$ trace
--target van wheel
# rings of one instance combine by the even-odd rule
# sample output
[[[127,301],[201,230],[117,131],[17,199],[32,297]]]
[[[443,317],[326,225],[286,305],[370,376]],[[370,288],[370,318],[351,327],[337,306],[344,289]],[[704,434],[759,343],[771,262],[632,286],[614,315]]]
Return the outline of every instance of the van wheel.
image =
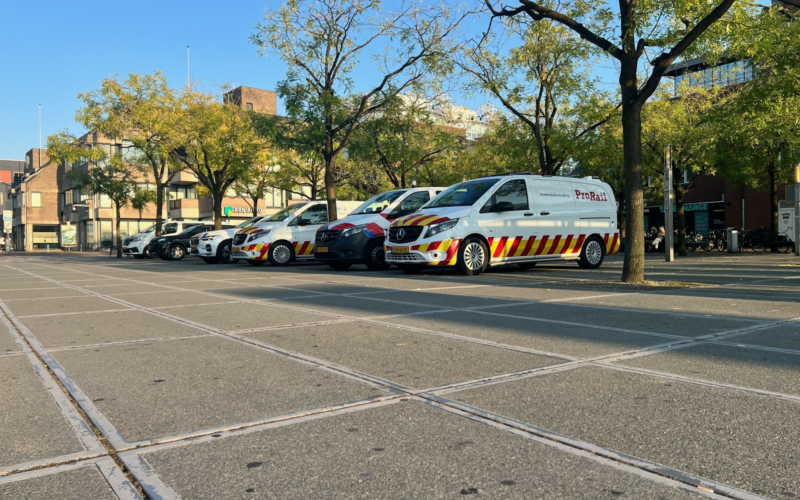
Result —
[[[579,262],[578,261],[579,267],[586,269],[595,269],[599,268],[603,261],[605,254],[605,246],[602,240],[596,236],[592,236],[586,240],[581,251]]]
[[[530,269],[534,268],[537,264],[536,262],[529,262],[525,263],[520,263],[517,265],[523,269]]]
[[[294,248],[288,243],[282,241],[271,246],[268,252],[268,260],[272,266],[285,266],[290,264],[294,259]]]
[[[375,271],[386,270],[391,266],[385,260],[384,245],[382,240],[375,239],[370,241],[365,250],[365,263],[368,269]]]
[[[221,263],[226,264],[231,264],[236,262],[232,255],[231,245],[231,241],[220,243],[217,249],[216,256],[216,260]]]
[[[422,266],[418,265],[404,265],[398,264],[397,266],[403,273],[411,275],[419,274],[422,270]]]
[[[205,263],[210,264],[214,264],[218,263],[217,259],[208,257],[202,257],[202,259]]]
[[[339,271],[343,271],[349,269],[352,265],[349,263],[334,262],[328,264],[331,269]]]
[[[261,266],[267,263],[267,261],[265,260],[248,260],[246,261],[249,265],[256,266]]]
[[[483,241],[474,237],[470,237],[463,241],[458,250],[458,257],[456,267],[459,273],[466,275],[471,275],[476,276],[482,273],[488,267],[489,255],[487,247]]]

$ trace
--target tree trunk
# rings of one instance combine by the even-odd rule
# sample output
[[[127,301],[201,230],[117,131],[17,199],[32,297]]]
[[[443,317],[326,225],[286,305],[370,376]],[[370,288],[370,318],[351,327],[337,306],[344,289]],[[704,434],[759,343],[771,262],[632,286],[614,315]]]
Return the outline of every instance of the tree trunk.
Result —
[[[155,237],[160,237],[162,230],[163,208],[164,194],[163,183],[156,181],[156,186],[157,190],[156,197],[157,197],[156,204],[156,222]]]
[[[641,107],[635,104],[633,97],[636,91],[636,81],[634,76],[632,90],[623,85],[622,94],[623,103],[622,110],[623,148],[625,183],[626,241],[622,281],[629,283],[638,283],[644,281],[644,236],[642,171],[641,156]],[[671,231],[671,228],[664,228]]]
[[[214,192],[212,195],[213,203],[214,225],[215,230],[220,230],[222,223],[222,200],[224,193]]]
[[[120,231],[120,214],[121,208],[119,203],[115,203],[116,207],[115,219],[116,235],[117,258],[122,258],[122,241]]]
[[[328,210],[328,221],[331,222],[337,220],[337,214],[335,180],[335,158],[332,153],[332,143],[326,143],[325,166],[325,188]],[[328,151],[330,148],[330,154]]]
[[[258,197],[253,197],[253,206],[252,215],[253,217],[257,216],[258,212],[258,203],[260,198]]]
[[[674,191],[675,195],[676,219],[678,234],[678,256],[687,256],[685,225],[685,215],[683,199],[685,194],[685,190],[680,180],[679,175],[675,175],[675,169],[673,169],[673,177],[675,181]]]

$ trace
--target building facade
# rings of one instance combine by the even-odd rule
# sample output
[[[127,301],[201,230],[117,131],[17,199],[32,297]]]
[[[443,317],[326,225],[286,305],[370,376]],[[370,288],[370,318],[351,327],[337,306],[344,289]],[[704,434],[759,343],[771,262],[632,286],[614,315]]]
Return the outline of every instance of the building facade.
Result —
[[[59,244],[58,187],[58,166],[48,158],[44,150],[36,148],[28,151],[25,158],[23,175],[18,177],[16,182],[7,192],[13,210],[12,239],[16,248],[27,250],[57,248]]]

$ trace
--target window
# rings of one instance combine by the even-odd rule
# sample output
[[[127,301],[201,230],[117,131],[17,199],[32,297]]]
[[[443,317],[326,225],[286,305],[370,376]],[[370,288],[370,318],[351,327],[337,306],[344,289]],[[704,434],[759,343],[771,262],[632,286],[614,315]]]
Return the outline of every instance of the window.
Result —
[[[197,197],[195,186],[191,185],[186,186],[184,185],[173,185],[169,187],[169,200],[186,199],[196,199]]]
[[[13,176],[12,186],[15,186],[21,183],[24,177],[24,173],[20,172],[15,172],[14,171]]]
[[[500,179],[496,178],[488,178],[469,181],[456,184],[450,187],[443,192],[425,208],[460,206],[471,206],[481,198],[493,185],[497,183]]]
[[[495,193],[490,200],[492,203],[492,210],[496,210],[497,205],[502,202],[507,202],[512,204],[515,210],[529,210],[529,205],[527,189],[525,180],[520,179],[510,181],[502,185]]]
[[[32,192],[31,195],[31,207],[41,207],[41,193],[39,192]]]
[[[323,204],[324,205],[316,205],[309,208],[300,215],[300,219],[304,221],[308,221],[308,225],[319,224],[323,224],[327,222],[327,205]]]
[[[138,150],[134,146],[132,142],[128,140],[123,140],[121,145],[117,145],[117,150],[120,155],[125,162],[133,162],[137,160],[138,156]]]
[[[107,248],[112,246],[113,232],[112,221],[107,221],[103,220],[105,221],[100,221],[100,243],[103,247]]]
[[[399,212],[399,216],[401,216],[413,213],[420,209],[422,206],[430,200],[430,194],[426,191],[425,191],[412,194],[407,198],[401,202],[399,207],[394,211]]]
[[[386,208],[398,198],[407,191],[405,190],[397,190],[377,195],[371,198],[354,211],[350,215],[358,214],[379,213]]]
[[[58,198],[59,196],[59,213],[62,212],[65,206],[66,202],[66,193],[59,193]]]
[[[176,233],[178,228],[178,224],[173,222],[174,223],[168,223],[163,225],[162,228],[162,235],[171,234],[172,234]]]
[[[249,110],[253,110],[253,104],[248,102],[247,104],[246,102],[246,109]]]
[[[112,206],[112,202],[110,198],[106,195],[101,193],[100,198],[100,208],[111,208]]]
[[[80,189],[76,188],[75,187],[72,191],[72,204],[77,204],[81,202],[81,196]]]

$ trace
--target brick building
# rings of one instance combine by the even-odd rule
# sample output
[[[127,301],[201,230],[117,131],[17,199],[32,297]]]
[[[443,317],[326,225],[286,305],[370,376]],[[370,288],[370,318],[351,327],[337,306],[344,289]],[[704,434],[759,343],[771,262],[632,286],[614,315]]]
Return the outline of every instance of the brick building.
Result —
[[[37,148],[28,151],[25,158],[23,176],[18,178],[19,182],[7,191],[13,208],[13,221],[12,238],[17,249],[30,250],[40,248],[55,248],[59,247],[58,182],[58,166],[49,160],[45,151]]]
[[[25,166],[25,162],[21,160],[0,160],[0,209],[5,210],[13,210],[12,201],[8,196],[9,190],[19,184],[24,176]]]
[[[223,94],[223,98],[224,102],[233,104],[246,109],[269,115],[277,115],[277,97],[275,92],[266,90],[241,86]]]

